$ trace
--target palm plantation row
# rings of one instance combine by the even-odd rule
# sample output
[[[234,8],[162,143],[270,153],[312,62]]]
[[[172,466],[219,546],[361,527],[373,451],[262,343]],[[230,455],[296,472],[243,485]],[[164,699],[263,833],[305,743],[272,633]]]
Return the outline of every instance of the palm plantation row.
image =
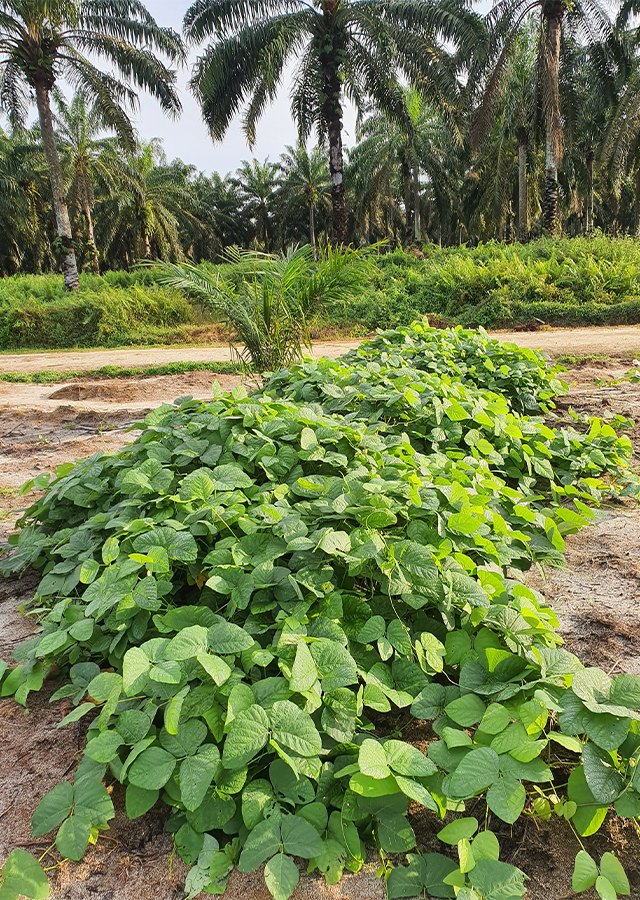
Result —
[[[83,267],[126,266],[143,256],[213,258],[227,245],[253,243],[268,250],[298,240],[364,243],[385,237],[401,243],[429,240],[447,244],[492,237],[525,239],[537,230],[590,231],[595,224],[615,232],[637,230],[640,205],[637,34],[630,21],[635,6],[626,2],[614,20],[596,3],[502,0],[483,18],[456,0],[253,0],[196,0],[184,15],[184,38],[155,22],[139,0],[0,0],[0,102],[9,115],[6,132],[0,133],[0,220],[4,237],[0,250],[2,272],[62,267],[68,289],[78,286],[76,251]],[[235,177],[205,176],[179,160],[167,165],[156,142],[138,144],[129,117],[140,90],[150,91],[168,115],[180,114],[174,67],[184,63],[188,46],[198,48],[190,83],[214,140],[222,139],[235,113],[241,113],[249,144],[254,143],[259,120],[282,85],[285,67],[294,64],[291,105],[302,147],[315,132],[321,145],[313,151],[289,148],[281,163],[244,163]],[[355,103],[360,115],[356,144],[344,153],[342,119],[346,99]],[[69,105],[57,91],[62,78],[79,92]],[[30,100],[37,104],[39,128],[25,131]]]

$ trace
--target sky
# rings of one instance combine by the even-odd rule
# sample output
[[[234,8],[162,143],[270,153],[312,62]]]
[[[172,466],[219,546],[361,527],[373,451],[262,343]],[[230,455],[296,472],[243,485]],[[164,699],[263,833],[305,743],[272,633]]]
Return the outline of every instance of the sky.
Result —
[[[173,121],[163,114],[158,103],[144,93],[140,92],[140,112],[134,118],[140,136],[145,139],[160,137],[169,161],[177,157],[205,172],[217,171],[222,175],[236,170],[243,160],[255,157],[262,161],[267,157],[276,162],[287,145],[296,144],[296,130],[292,121],[288,93],[288,78],[284,79],[276,101],[265,113],[257,127],[257,140],[253,148],[249,148],[242,130],[239,116],[231,125],[223,142],[213,143],[203,122],[198,105],[187,87],[192,62],[198,54],[197,48],[190,56],[190,63],[177,75],[183,109],[181,117]],[[189,0],[146,0],[146,7],[160,25],[181,31],[183,15],[190,5]],[[354,109],[346,109],[344,121],[345,133],[343,140],[347,146],[354,143],[355,113]]]

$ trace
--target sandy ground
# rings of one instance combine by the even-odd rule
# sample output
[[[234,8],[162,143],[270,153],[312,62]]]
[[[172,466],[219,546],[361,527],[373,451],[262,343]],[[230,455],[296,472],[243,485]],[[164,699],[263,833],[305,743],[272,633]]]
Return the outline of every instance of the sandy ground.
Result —
[[[229,346],[205,347],[186,347],[181,345],[174,347],[106,350],[96,351],[91,350],[30,353],[0,353],[0,372],[71,371],[84,371],[95,370],[107,365],[134,367],[161,365],[177,361],[218,362],[230,360]],[[640,326],[621,326],[612,328],[544,329],[533,332],[496,332],[494,336],[501,340],[514,342],[521,346],[541,350],[553,357],[564,354],[601,354],[619,358],[633,358],[640,354]],[[314,342],[312,354],[314,358],[325,356],[335,358],[359,344],[359,340]]]
[[[98,351],[88,350],[30,353],[0,353],[0,372],[69,371],[85,371],[98,369],[106,365],[130,367],[140,367],[162,365],[177,361],[188,362],[229,362],[231,358],[229,346],[205,347],[191,347],[179,345],[174,347],[104,350]],[[337,357],[359,344],[359,340],[352,341],[320,341],[314,343],[311,355],[315,358],[322,356]]]
[[[10,531],[23,500],[16,489],[27,478],[98,450],[116,450],[132,438],[127,430],[146,410],[182,395],[209,396],[212,376],[199,372],[181,376],[142,380],[76,381],[69,385],[25,386],[41,392],[20,403],[10,393],[0,393],[0,539]],[[532,572],[527,576],[561,614],[561,631],[568,647],[588,663],[611,671],[640,672],[640,513],[629,503],[605,509],[598,524],[567,540],[567,569]],[[48,843],[31,838],[30,816],[42,795],[62,779],[70,777],[83,749],[84,731],[82,722],[57,731],[56,725],[68,710],[64,700],[50,705],[48,699],[58,685],[52,684],[34,697],[28,715],[9,698],[0,701],[0,865],[12,848],[24,847],[39,856],[48,850]],[[42,859],[51,869],[52,900],[182,900],[186,868],[176,856],[171,865],[171,839],[163,830],[166,813],[159,807],[132,823],[125,818],[121,790],[113,791],[117,814],[110,828],[80,863],[60,863],[54,848]],[[637,334],[640,349],[640,329],[592,330],[588,342],[581,331],[564,334],[564,344],[548,353],[611,356],[616,359],[574,368],[565,375],[571,386],[569,396],[560,400],[556,415],[569,422],[570,411],[607,417],[620,414],[640,420],[640,385],[613,384],[629,367],[620,360],[636,356],[632,338]],[[499,833],[503,860],[519,866],[531,876],[526,900],[570,900],[571,874],[577,845],[566,824],[557,819],[548,824],[524,818],[511,828],[491,818],[490,825]],[[293,900],[383,900],[386,892],[374,873],[379,861],[373,854],[366,869],[333,887],[304,874]],[[30,576],[18,581],[0,581],[0,658],[9,659],[15,646],[29,634],[32,623],[20,615],[18,607],[32,596],[37,580]],[[640,897],[640,843],[632,827],[614,819],[584,844],[595,858],[610,849],[619,856],[629,874],[633,899]],[[260,872],[247,876],[234,872],[226,895],[229,900],[270,900]],[[420,850],[447,852],[435,836],[442,824],[429,811],[419,810],[412,818]],[[541,338],[553,339],[559,332],[509,335],[523,345],[541,346]],[[159,351],[127,351],[123,364],[135,365],[131,354],[152,352],[157,363]],[[640,426],[628,432],[640,453]],[[240,379],[218,375],[223,388],[229,388]],[[23,362],[42,369],[40,354]],[[586,900],[597,898],[593,890],[580,895]],[[483,807],[467,812],[483,818]],[[106,364],[90,360],[88,369]],[[427,737],[416,728],[415,741]],[[347,349],[342,342],[334,355]]]

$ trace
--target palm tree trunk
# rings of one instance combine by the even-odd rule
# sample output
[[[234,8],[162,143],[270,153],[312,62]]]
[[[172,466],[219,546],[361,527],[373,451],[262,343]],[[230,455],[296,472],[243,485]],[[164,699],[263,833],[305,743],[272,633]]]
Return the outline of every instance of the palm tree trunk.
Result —
[[[546,170],[542,214],[543,226],[553,235],[557,225],[557,213],[558,191],[557,172],[562,156],[562,128],[559,101],[559,73],[561,38],[561,27],[563,12],[562,0],[553,0],[543,9],[546,20],[546,32],[544,44],[544,103],[546,138]]]
[[[555,163],[555,158],[550,143],[549,138],[547,136],[546,147],[546,169],[542,209],[542,220],[543,226],[549,233],[553,235],[555,231],[557,223],[557,207],[558,193],[557,170]]]
[[[421,236],[420,196],[419,167],[414,164],[413,173],[413,204],[414,226],[414,240],[417,245],[421,241]]]
[[[316,240],[315,231],[315,225],[314,204],[311,200],[309,203],[309,218],[310,240],[311,245],[313,253],[314,260],[318,259],[317,258]]]
[[[523,126],[517,129],[518,153],[518,240],[523,243],[527,241],[529,232],[528,213],[527,168],[527,149],[528,135],[527,131]]]
[[[329,149],[329,162],[331,185],[333,232],[333,245],[345,244],[347,236],[347,224],[345,200],[342,132],[341,81],[339,75],[339,55],[343,49],[340,39],[333,30],[333,21],[338,9],[337,0],[323,4],[323,21],[326,40],[330,41],[330,46],[319,55],[324,81],[323,88],[324,100],[322,104],[322,115],[327,129]]]
[[[411,171],[407,161],[402,161],[401,168],[403,183],[403,190],[405,210],[405,244],[409,245],[413,238],[413,200],[411,184]]]
[[[594,154],[591,150],[587,155],[586,159],[587,177],[586,217],[586,232],[589,233],[593,231],[593,210],[594,206],[593,195],[593,172]]]
[[[93,273],[100,274],[97,249],[95,241],[93,225],[85,172],[81,171],[79,180],[82,206],[87,228],[88,240],[91,257]]]
[[[56,146],[48,89],[44,83],[40,82],[35,84],[36,99],[44,148],[48,166],[52,191],[53,205],[59,241],[61,248],[60,255],[65,287],[69,291],[79,289],[79,279],[70,223],[59,156]]]

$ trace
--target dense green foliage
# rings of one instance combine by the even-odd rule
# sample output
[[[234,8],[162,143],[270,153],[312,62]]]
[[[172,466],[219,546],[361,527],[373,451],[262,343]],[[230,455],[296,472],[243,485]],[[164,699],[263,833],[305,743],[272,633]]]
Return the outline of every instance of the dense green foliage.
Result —
[[[552,325],[634,324],[640,322],[640,246],[632,239],[613,239],[598,235],[587,239],[539,240],[526,245],[489,243],[472,248],[425,248],[424,259],[399,250],[371,256],[371,266],[361,273],[365,281],[361,293],[354,293],[346,281],[336,281],[331,296],[326,295],[318,325],[362,334],[377,328],[392,328],[425,314],[467,326],[505,327],[538,319]],[[240,267],[231,264],[169,267],[167,271],[197,306],[190,307],[178,292],[156,283],[160,276],[152,268],[129,272],[107,272],[103,277],[86,274],[81,279],[83,290],[69,300],[56,276],[28,276],[5,278],[0,281],[0,349],[46,348],[164,342],[170,336],[180,339],[175,326],[205,322],[222,294],[220,287],[232,281],[236,297],[226,312],[231,331],[256,343],[256,347],[276,342],[287,346],[286,323],[297,324],[294,333],[315,321],[301,297],[289,297],[299,311],[274,316],[274,304],[255,297],[247,309],[240,305],[239,289],[252,258],[250,253]],[[290,279],[286,286],[290,296],[296,285]],[[208,274],[209,285],[199,275]],[[272,299],[282,296],[272,290]],[[266,367],[277,368],[277,361]]]
[[[420,894],[486,900],[523,897],[525,873],[501,860],[496,835],[472,816],[455,819],[438,834],[443,843],[458,847],[459,864],[446,853],[408,855],[406,866],[393,867],[387,854],[415,851],[416,837],[406,815],[411,800],[439,813],[464,812],[467,799],[483,797],[489,815],[511,824],[525,811],[544,817],[563,815],[581,836],[596,832],[612,804],[622,817],[640,816],[640,678],[588,669],[560,647],[555,614],[518,576],[535,562],[562,564],[563,536],[588,524],[602,493],[637,493],[639,483],[627,474],[631,445],[598,419],[561,431],[516,411],[550,399],[562,386],[537,355],[463,331],[438,334],[418,324],[367,343],[347,361],[307,363],[275,376],[263,392],[218,394],[208,403],[188,400],[149,413],[136,440],[117,454],[100,453],[26,485],[47,491],[25,513],[2,568],[7,575],[34,566],[44,573],[33,602],[43,631],[15,650],[16,667],[0,673],[0,693],[25,704],[54,661],[70,679],[54,696],[72,698],[75,708],[60,725],[91,714],[87,747],[73,784],[63,782],[43,798],[32,819],[35,836],[54,830],[60,854],[76,860],[114,814],[104,775],[126,784],[126,814],[136,819],[161,798],[174,809],[167,826],[190,869],[185,891],[221,893],[234,863],[247,872],[266,862],[265,881],[276,900],[288,898],[299,878],[292,856],[304,858],[331,883],[364,865],[366,844],[377,846],[390,899]],[[612,853],[597,862],[578,853],[574,886],[580,891],[602,878],[621,895],[630,892],[624,873]],[[401,738],[412,718],[431,721],[435,736],[426,756]],[[429,355],[440,346],[452,375],[427,370]],[[504,397],[489,390],[512,371],[511,392]]]
[[[334,311],[332,318],[336,323],[359,322],[366,328],[389,328],[428,313],[468,326],[507,327],[513,323],[530,323],[535,317],[548,324],[571,326],[634,324],[640,322],[640,247],[635,240],[613,239],[597,235],[592,237],[560,240],[541,239],[525,245],[489,243],[473,247],[449,248],[425,247],[425,259],[398,251],[377,258],[379,273],[374,279],[371,294]]]
[[[17,276],[0,280],[0,349],[60,349],[78,347],[113,346],[162,343],[168,334],[179,332],[181,327],[202,321],[202,315],[177,292],[157,285],[149,273],[108,272],[103,276],[83,274],[81,278],[81,291],[67,295],[60,279],[54,275],[40,276]]]

